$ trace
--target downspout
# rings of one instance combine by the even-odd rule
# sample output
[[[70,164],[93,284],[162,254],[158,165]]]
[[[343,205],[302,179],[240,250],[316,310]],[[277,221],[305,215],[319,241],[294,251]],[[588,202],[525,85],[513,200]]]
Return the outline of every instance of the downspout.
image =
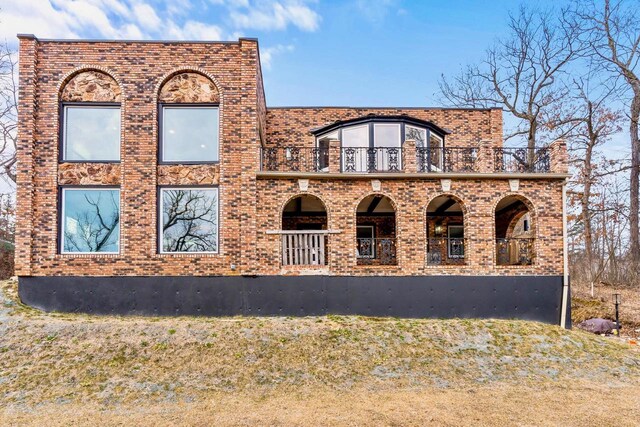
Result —
[[[569,295],[569,273],[568,268],[569,264],[568,253],[567,228],[566,198],[566,187],[567,181],[566,178],[562,185],[562,226],[563,230],[562,234],[563,238],[563,285],[561,307],[560,326],[566,329],[567,311],[567,306]]]

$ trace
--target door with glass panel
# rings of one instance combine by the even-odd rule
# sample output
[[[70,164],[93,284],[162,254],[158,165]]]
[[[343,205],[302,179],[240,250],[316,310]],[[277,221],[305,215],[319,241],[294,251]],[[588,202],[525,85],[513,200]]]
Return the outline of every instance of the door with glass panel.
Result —
[[[397,123],[375,123],[373,126],[374,142],[374,146],[370,155],[376,157],[372,161],[374,167],[372,169],[377,172],[396,172],[402,170],[401,139],[401,126]]]

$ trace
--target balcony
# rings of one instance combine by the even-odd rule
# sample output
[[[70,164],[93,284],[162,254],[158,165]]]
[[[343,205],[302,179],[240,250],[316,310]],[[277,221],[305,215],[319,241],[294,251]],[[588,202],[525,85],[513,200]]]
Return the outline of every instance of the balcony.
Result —
[[[486,144],[473,147],[417,147],[407,144],[403,147],[348,147],[332,146],[312,147],[290,146],[261,148],[260,170],[267,172],[298,173],[417,173],[421,174],[438,173],[470,173],[503,174],[534,173],[538,174],[551,173],[567,173],[566,147],[555,143],[548,147],[524,148],[503,147],[497,148]]]
[[[498,238],[496,241],[496,261],[497,265],[506,266],[510,266],[521,265],[525,266],[533,264],[534,254],[534,238]]]
[[[465,238],[452,238],[442,237],[440,238],[431,238],[427,239],[427,265],[437,266],[446,265],[465,265]]]
[[[397,265],[396,248],[396,238],[356,238],[357,254],[357,265]]]
[[[449,147],[445,148],[441,147],[416,147],[417,161],[417,171],[422,173],[435,172],[478,172],[478,149],[474,147]]]
[[[501,147],[503,148],[494,148],[494,172],[522,173],[548,173],[551,169],[551,164],[550,151],[548,147],[536,147],[531,149],[525,148]]]

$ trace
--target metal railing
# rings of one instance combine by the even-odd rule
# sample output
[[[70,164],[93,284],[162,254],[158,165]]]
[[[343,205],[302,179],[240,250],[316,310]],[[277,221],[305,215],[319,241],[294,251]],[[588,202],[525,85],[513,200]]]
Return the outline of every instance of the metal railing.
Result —
[[[496,261],[497,265],[532,265],[534,258],[534,238],[498,238],[496,241]]]
[[[364,172],[368,173],[385,172],[398,172],[402,170],[402,157],[403,149],[399,147],[342,147],[342,163],[341,168],[342,172]]]
[[[266,171],[291,172],[328,172],[329,162],[329,148],[285,146],[287,147],[266,147],[261,149],[261,170]]]
[[[405,156],[414,155],[399,147],[344,147],[340,148],[287,146],[279,147],[262,147],[261,152],[260,167],[261,171],[284,172],[329,172],[330,160],[337,164],[331,166],[334,171],[339,170],[344,173],[370,173],[401,172],[405,171]],[[485,158],[478,147],[416,147],[416,172],[421,173],[446,172],[452,173],[479,172],[490,172],[481,169],[479,157]],[[493,155],[493,172],[508,173],[547,173],[551,171],[551,162],[550,149],[546,147],[538,147],[533,149],[504,147],[489,149]]]
[[[548,147],[536,147],[531,149],[527,148],[515,148],[503,147],[501,148],[494,148],[494,171],[499,172],[526,173],[545,173],[550,172],[551,166],[550,155],[550,151]]]
[[[456,238],[439,237],[427,239],[427,265],[461,265],[465,264],[465,238]]]
[[[417,168],[418,172],[477,172],[478,149],[474,147],[416,147],[417,161]]]
[[[396,238],[357,238],[356,244],[357,246],[357,265],[397,265],[396,248]]]

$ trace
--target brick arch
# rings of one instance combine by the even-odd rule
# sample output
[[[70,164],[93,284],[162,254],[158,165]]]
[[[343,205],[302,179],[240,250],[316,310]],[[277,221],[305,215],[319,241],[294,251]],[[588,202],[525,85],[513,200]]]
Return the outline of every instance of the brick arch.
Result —
[[[535,206],[531,200],[523,195],[518,193],[509,193],[497,198],[494,202],[492,211],[493,213],[493,222],[494,238],[497,238],[496,209],[498,204],[503,200],[507,198],[514,198],[522,202],[526,209],[526,210],[517,211],[514,215],[514,217],[510,219],[505,230],[505,236],[507,236],[509,232],[513,230],[516,222],[514,219],[518,219],[528,212],[531,216],[531,222],[530,226],[532,237],[535,237],[537,233],[537,212]]]
[[[356,203],[354,208],[354,212],[357,216],[357,211],[358,207],[362,201],[366,198],[370,196],[380,196],[388,198],[394,210],[394,215],[395,213],[397,218],[397,216],[398,208],[396,203],[392,197],[386,193],[373,191],[373,192],[368,193],[358,199],[357,203]]]
[[[296,193],[296,194],[287,198],[286,198],[284,202],[280,204],[279,211],[279,227],[282,231],[283,227],[283,220],[282,222],[285,207],[293,200],[299,197],[306,196],[310,196],[315,198],[319,200],[322,204],[326,213],[327,228],[329,228],[330,220],[330,210],[324,198],[317,194],[312,192],[306,191]]]
[[[441,193],[437,193],[432,197],[428,201],[425,206],[423,212],[423,235],[425,240],[429,238],[427,231],[427,222],[428,210],[430,205],[436,198],[444,196],[452,199],[461,206],[462,213],[462,223],[464,230],[464,236],[467,237],[468,235],[468,226],[467,222],[469,214],[468,208],[462,198],[454,193],[450,192],[445,192]]]
[[[437,193],[430,198],[426,204],[423,209],[424,215],[426,217],[428,210],[429,206],[436,198],[444,196],[449,197],[457,202],[460,206],[462,210],[463,214],[463,219],[466,218],[469,213],[469,211],[465,203],[461,197],[453,193],[449,192],[445,192],[441,193]]]
[[[168,75],[164,77],[158,87],[158,102],[171,103],[220,103],[221,95],[217,83],[213,77],[198,69],[181,69],[172,72]]]
[[[122,91],[120,81],[109,71],[101,67],[96,67],[92,66],[88,67],[83,66],[75,69],[63,77],[58,87],[59,99],[63,102],[121,102],[122,98]]]

